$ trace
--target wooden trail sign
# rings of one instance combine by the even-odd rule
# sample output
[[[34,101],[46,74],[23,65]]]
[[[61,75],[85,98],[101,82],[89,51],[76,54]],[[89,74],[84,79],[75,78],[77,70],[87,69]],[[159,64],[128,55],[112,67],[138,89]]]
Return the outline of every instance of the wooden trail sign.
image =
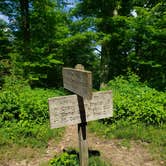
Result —
[[[81,69],[64,68],[63,69],[62,73],[63,75],[63,82],[64,88],[65,88],[76,94],[82,96],[80,97],[91,98],[92,96],[92,75],[90,71],[86,71]]]
[[[62,127],[68,125],[78,124],[78,133],[79,139],[80,155],[79,153],[80,161],[80,166],[88,166],[88,148],[86,136],[86,126],[88,121],[90,121],[105,118],[114,116],[113,115],[112,92],[113,91],[96,92],[92,93],[92,76],[91,72],[87,71],[85,71],[83,66],[81,65],[77,65],[75,69],[67,68],[63,68],[63,80],[64,88],[65,88],[76,94],[77,95],[73,95],[58,97],[50,98],[49,101],[49,106],[50,120],[51,128],[57,128]]]
[[[49,100],[49,104],[50,120],[51,128],[56,128],[63,127],[69,125],[77,124],[82,123],[79,109],[78,100],[76,95],[70,95],[68,96],[57,97],[51,98]],[[87,123],[89,121],[106,118],[111,117],[113,116],[113,112],[112,95],[112,91],[104,91],[102,92],[94,92],[91,100],[85,99],[83,100],[84,104],[86,119]]]

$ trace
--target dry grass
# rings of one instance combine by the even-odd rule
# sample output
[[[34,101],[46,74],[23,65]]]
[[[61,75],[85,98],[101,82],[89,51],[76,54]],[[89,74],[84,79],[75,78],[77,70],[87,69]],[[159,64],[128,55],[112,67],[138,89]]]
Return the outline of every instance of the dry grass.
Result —
[[[1,147],[0,152],[0,166],[7,166],[11,165],[11,162],[13,166],[17,164],[14,163],[17,162],[28,160],[35,160],[36,158],[40,158],[41,155],[44,151],[44,149],[40,148],[41,149],[37,148],[25,147],[21,147],[18,145],[13,144],[12,146],[5,146]]]

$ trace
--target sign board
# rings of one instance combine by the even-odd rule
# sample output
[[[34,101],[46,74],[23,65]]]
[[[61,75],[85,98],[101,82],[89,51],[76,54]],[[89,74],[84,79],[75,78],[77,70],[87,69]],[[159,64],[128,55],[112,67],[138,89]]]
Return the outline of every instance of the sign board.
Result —
[[[49,106],[50,120],[51,128],[57,128],[69,125],[78,124],[82,122],[81,119],[81,115],[79,109],[78,101],[77,99],[77,95],[70,95],[68,96],[57,97],[51,98],[49,100]],[[89,121],[106,118],[111,117],[113,116],[113,112],[112,95],[112,91],[104,91],[102,92],[94,92],[91,100],[85,99],[84,100],[84,104],[86,120],[87,122]]]
[[[76,94],[89,99],[92,97],[92,75],[90,71],[83,70],[77,69],[67,68],[63,68],[62,75],[63,73],[63,82],[64,88],[65,88]]]

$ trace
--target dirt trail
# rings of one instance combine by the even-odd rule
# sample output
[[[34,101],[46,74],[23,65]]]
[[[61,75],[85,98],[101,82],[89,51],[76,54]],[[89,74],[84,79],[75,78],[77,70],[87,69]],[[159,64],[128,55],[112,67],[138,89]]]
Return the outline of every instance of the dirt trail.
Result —
[[[130,148],[125,147],[120,145],[120,140],[107,140],[96,137],[93,133],[88,133],[88,143],[89,149],[93,150],[97,150],[100,151],[101,157],[112,164],[112,166],[156,166],[165,165],[154,160],[143,146],[143,145],[137,143],[131,142],[130,144]],[[76,148],[78,148],[78,144],[77,127],[75,126],[70,126],[66,128],[66,131],[64,136],[60,143],[56,145],[51,142],[49,142],[48,147],[44,155],[39,158],[32,159],[32,161],[26,161],[26,160],[18,162],[12,161],[10,163],[8,166],[39,166],[40,164],[49,160],[56,154],[60,153],[65,149],[69,147]]]

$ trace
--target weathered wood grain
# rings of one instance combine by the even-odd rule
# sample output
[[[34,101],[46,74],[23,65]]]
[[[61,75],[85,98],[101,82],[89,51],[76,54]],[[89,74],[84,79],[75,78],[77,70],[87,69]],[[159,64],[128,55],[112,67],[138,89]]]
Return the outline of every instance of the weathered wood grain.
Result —
[[[57,128],[65,126],[74,124],[78,124],[82,122],[81,120],[81,116],[79,108],[77,96],[75,95],[70,95],[68,96],[57,97],[51,98],[49,100],[49,106],[50,120],[51,128]],[[84,98],[85,117],[85,121],[89,121],[106,118],[111,117],[113,116],[113,112],[112,95],[112,91],[106,91],[102,92],[94,92],[91,100],[85,99]]]
[[[62,75],[63,73],[63,82],[64,88],[69,90],[70,91],[83,97],[86,98],[90,99],[92,95],[92,73],[89,71],[78,69],[67,68],[63,68]]]
[[[86,128],[86,124],[78,124],[78,131],[79,145],[80,153],[79,151],[80,166],[88,166],[88,160],[89,156],[88,151],[88,146],[87,137]]]

